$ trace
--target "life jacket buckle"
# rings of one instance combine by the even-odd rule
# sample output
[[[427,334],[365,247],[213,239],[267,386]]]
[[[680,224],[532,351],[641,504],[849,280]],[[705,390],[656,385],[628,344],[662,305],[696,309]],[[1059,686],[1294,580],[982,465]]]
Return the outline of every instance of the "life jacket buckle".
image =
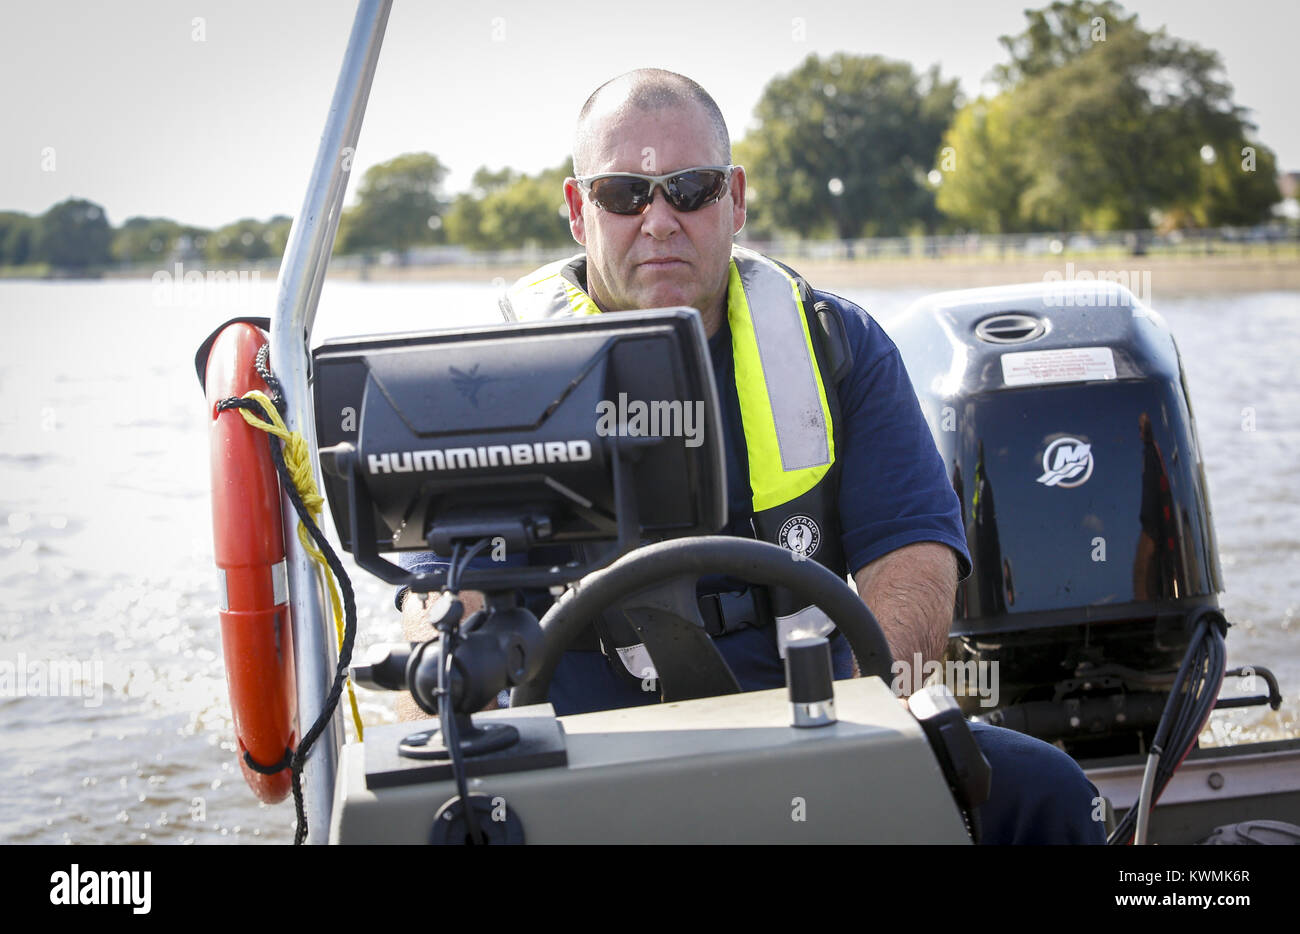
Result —
[[[748,628],[763,628],[771,622],[770,613],[766,613],[754,587],[743,591],[705,594],[698,597],[698,604],[705,631],[713,637],[729,634]]]

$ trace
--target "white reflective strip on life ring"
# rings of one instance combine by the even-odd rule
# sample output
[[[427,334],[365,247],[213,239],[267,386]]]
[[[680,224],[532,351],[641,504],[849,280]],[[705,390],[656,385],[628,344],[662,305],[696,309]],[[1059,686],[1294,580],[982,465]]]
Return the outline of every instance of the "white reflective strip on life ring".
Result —
[[[278,606],[288,603],[287,559],[283,559],[271,567],[271,573],[274,605]]]

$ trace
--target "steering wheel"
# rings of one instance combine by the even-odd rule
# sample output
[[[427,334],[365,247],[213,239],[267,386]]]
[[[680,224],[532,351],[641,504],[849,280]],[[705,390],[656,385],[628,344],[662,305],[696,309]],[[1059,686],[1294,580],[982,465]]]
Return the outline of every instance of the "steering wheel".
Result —
[[[555,670],[565,651],[591,622],[611,607],[618,606],[641,637],[655,665],[666,701],[740,692],[739,684],[704,628],[697,602],[695,583],[702,574],[723,574],[744,580],[783,587],[824,612],[848,640],[864,676],[875,675],[890,681],[892,660],[887,641],[874,615],[847,583],[819,562],[796,559],[791,551],[766,542],[732,536],[702,536],[667,541],[639,548],[586,577],[560,597],[540,621],[545,640],[537,676],[512,691],[511,707],[546,702]]]

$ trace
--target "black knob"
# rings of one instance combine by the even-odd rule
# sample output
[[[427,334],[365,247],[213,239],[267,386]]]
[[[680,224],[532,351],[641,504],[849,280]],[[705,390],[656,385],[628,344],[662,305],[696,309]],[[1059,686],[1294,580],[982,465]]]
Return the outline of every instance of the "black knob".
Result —
[[[831,658],[828,640],[823,637],[812,637],[790,641],[786,647],[785,666],[789,695],[793,708],[794,725],[798,727],[812,727],[828,725],[836,721],[834,710]]]

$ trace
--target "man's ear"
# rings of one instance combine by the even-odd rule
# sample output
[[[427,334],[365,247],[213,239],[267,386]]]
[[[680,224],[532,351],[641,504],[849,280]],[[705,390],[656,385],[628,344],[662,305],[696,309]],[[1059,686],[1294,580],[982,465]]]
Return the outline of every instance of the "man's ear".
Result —
[[[564,196],[568,210],[571,233],[577,243],[585,247],[585,225],[582,212],[583,202],[582,192],[574,178],[570,177],[564,181]]]
[[[746,178],[743,166],[737,166],[730,181],[731,195],[733,202],[733,235],[738,234],[743,227],[746,219]]]

